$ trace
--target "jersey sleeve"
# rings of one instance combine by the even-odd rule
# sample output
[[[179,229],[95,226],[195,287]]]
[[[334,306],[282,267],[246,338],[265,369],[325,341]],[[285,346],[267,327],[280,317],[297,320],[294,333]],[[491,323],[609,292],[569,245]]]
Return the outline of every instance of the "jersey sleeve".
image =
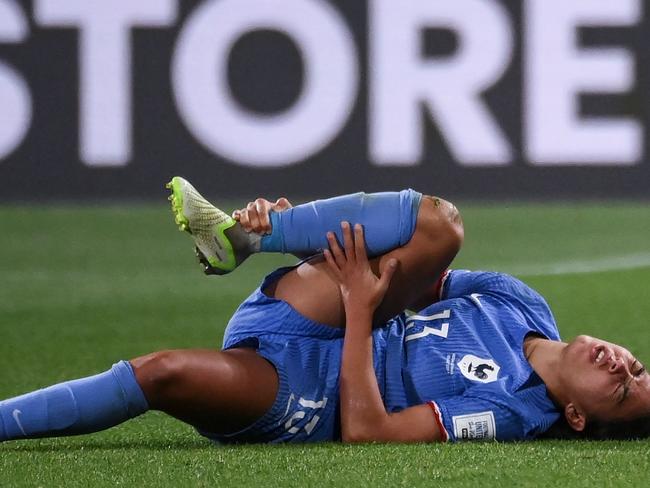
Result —
[[[548,429],[557,418],[557,412],[553,407],[545,411],[536,407],[534,403],[500,391],[499,384],[486,389],[478,388],[471,388],[461,395],[438,401],[428,402],[434,410],[439,427],[444,427],[443,437],[452,442],[472,440],[490,440],[505,441],[528,440],[532,439]]]
[[[546,300],[536,291],[520,280],[505,273],[480,271],[450,270],[443,275],[441,284],[440,299],[444,300],[471,296],[475,294],[498,296],[504,298],[511,310],[516,310],[521,316],[521,320],[534,330],[553,340],[559,340],[560,336],[555,320]]]
[[[463,296],[467,296],[473,293],[504,291],[527,286],[512,276],[503,273],[486,271],[450,270],[443,276],[440,293],[440,299],[457,298]]]

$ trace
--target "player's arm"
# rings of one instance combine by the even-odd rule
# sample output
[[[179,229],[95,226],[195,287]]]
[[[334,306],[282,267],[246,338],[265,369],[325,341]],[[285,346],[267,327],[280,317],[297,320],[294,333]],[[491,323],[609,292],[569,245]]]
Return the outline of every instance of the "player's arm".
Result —
[[[330,250],[324,252],[330,271],[340,288],[346,312],[346,329],[342,357],[340,388],[342,438],[344,442],[367,442],[372,441],[395,442],[415,442],[443,440],[444,436],[437,424],[434,413],[429,404],[414,406],[397,413],[386,412],[380,393],[373,366],[372,329],[372,316],[385,294],[398,263],[394,260],[388,262],[380,277],[375,276],[368,264],[362,228],[355,225],[354,238],[349,224],[343,222],[344,250],[341,249],[332,233],[328,234]]]

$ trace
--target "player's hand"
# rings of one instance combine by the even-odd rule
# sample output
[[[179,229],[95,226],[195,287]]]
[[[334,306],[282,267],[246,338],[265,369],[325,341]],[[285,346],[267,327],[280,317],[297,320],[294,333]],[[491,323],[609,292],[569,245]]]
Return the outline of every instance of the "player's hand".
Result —
[[[232,217],[241,224],[242,228],[247,232],[253,232],[261,234],[270,233],[272,229],[269,214],[271,211],[280,212],[292,208],[292,204],[286,198],[282,197],[273,203],[263,198],[259,198],[252,202],[249,202],[245,208],[233,212]]]
[[[366,252],[363,228],[359,223],[354,226],[354,235],[349,222],[341,222],[344,243],[342,250],[334,233],[328,232],[327,237],[330,249],[323,252],[332,275],[339,285],[347,313],[353,308],[357,310],[364,310],[372,313],[378,307],[386,293],[390,282],[399,262],[395,259],[389,260],[384,268],[380,272],[381,276],[377,277],[371,269]]]

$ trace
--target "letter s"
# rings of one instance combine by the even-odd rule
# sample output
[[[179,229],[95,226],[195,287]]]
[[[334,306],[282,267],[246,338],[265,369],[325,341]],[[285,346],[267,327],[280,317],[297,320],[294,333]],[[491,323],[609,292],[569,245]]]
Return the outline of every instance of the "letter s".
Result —
[[[16,149],[22,142],[31,124],[32,112],[32,101],[28,85],[18,72],[7,64],[0,61],[0,160],[4,159]],[[24,14],[19,6],[12,0],[0,0],[0,43],[18,43],[24,41],[29,34],[29,27]]]

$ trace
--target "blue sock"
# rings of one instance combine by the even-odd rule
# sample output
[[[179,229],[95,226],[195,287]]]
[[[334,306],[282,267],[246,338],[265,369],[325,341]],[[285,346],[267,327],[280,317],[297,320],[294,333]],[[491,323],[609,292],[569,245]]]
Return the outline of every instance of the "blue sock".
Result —
[[[371,193],[373,194],[357,193],[304,204],[279,213],[272,212],[270,216],[272,227],[272,233],[262,237],[260,251],[267,252],[298,253],[316,253],[328,247],[326,236],[327,231],[334,231],[342,244],[341,221],[348,221],[351,225],[362,224],[364,228],[367,251],[370,256],[380,255],[405,244],[410,240],[415,230],[417,215],[422,195],[410,189],[397,192]]]
[[[0,402],[0,441],[29,438],[62,436],[89,433],[109,428],[148,411],[148,404],[140,387],[136,381],[131,365],[125,361],[121,361],[105,372],[94,376],[62,383]]]

